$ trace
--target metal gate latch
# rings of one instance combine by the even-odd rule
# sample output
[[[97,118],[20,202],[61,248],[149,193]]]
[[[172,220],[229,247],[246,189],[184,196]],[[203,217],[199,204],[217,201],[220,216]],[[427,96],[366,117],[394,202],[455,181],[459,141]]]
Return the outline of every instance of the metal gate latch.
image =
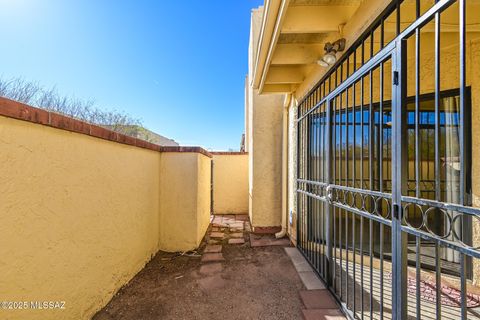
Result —
[[[332,198],[332,188],[329,184],[326,188],[326,197],[328,202],[331,203],[332,203],[333,199]]]

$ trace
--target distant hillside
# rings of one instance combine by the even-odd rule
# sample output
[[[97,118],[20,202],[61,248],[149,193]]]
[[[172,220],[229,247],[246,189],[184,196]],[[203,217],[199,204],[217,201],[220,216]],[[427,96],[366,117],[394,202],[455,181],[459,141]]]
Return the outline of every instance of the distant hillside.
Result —
[[[173,140],[158,134],[138,125],[103,125],[105,128],[121,133],[137,138],[156,144],[164,146],[179,146],[179,144]]]

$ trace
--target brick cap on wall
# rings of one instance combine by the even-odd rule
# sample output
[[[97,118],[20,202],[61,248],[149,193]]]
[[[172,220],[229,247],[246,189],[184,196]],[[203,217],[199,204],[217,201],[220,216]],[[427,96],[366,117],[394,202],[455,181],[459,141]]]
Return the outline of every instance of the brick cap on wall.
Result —
[[[72,132],[83,134],[110,141],[133,146],[160,152],[174,152],[199,153],[212,158],[212,154],[206,150],[200,147],[180,146],[162,146],[148,142],[144,140],[125,135],[105,128],[56,113],[34,107],[2,97],[0,97],[0,116],[26,121]]]
[[[215,155],[248,155],[248,152],[236,152],[220,151],[210,151],[210,154]]]

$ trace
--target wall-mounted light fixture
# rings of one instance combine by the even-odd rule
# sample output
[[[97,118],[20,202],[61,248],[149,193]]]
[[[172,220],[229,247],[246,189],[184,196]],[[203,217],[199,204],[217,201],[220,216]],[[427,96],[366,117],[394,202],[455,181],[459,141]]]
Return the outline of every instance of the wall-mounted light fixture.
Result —
[[[336,53],[339,52],[343,51],[345,49],[346,41],[344,38],[342,38],[332,43],[329,42],[325,44],[324,51],[325,49],[325,55],[320,59],[316,62],[321,66],[324,67],[328,67],[334,64],[337,60]]]

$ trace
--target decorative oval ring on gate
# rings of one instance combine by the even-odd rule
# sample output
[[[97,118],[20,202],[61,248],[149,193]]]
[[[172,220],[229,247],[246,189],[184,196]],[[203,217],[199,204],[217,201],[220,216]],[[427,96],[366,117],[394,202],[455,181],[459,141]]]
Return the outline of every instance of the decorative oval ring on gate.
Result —
[[[324,185],[320,186],[319,196],[320,195],[322,197],[326,197],[327,195],[326,189]]]
[[[455,225],[458,224],[461,226],[462,225],[461,221],[456,221],[460,218],[463,218],[463,214],[461,213],[457,213],[456,215],[454,214],[452,221],[452,226],[453,224],[452,231],[452,235],[455,241],[456,241],[460,242],[463,246],[467,247],[471,247],[470,246],[463,242],[460,237],[455,230]]]
[[[337,189],[336,192],[336,201],[342,204],[345,204],[345,195],[343,190],[341,189]]]
[[[360,210],[364,210],[364,205],[363,198],[361,193],[356,192],[354,196],[355,200],[354,199],[355,204],[355,208],[359,209]]]
[[[451,212],[455,215],[454,216],[452,220],[452,234],[455,241],[459,242],[462,246],[476,250],[480,250],[480,245],[476,247],[474,247],[464,242],[455,230],[455,226],[457,225],[461,226],[463,225],[462,220],[458,221],[457,220],[461,218],[464,218],[466,214],[457,212]],[[477,222],[471,224],[479,224],[480,222],[480,217],[475,215],[467,215],[470,217],[477,220]]]
[[[376,205],[375,204],[375,197],[371,195],[367,194],[363,196],[364,209],[367,213],[372,214],[374,214]]]
[[[345,195],[345,199],[346,205],[350,206],[350,207],[354,208],[355,202],[354,196],[352,191],[348,190],[350,191],[346,191]]]
[[[452,219],[447,212],[443,209],[436,207],[431,207],[425,211],[424,216],[424,225],[427,231],[433,235],[436,236],[440,237],[442,239],[446,238],[451,234],[452,230]],[[444,234],[439,234],[435,232],[430,224],[429,219],[429,215],[436,212],[441,212],[444,218],[443,222],[448,222],[447,226],[444,225],[443,228],[445,230]],[[434,221],[438,223],[440,221],[440,217],[436,216],[438,217],[432,217],[435,219],[431,219]]]
[[[391,211],[391,206],[390,201],[386,198],[382,197],[378,197],[375,201],[375,214],[384,218],[387,219],[390,217]],[[383,213],[386,212],[386,215]],[[386,207],[386,211],[385,209]]]
[[[424,213],[422,207],[416,204],[411,203],[407,203],[404,207],[404,211],[403,220],[404,224],[414,229],[420,230],[425,224],[425,220]],[[421,218],[420,223],[418,226],[413,224],[413,220],[411,220],[411,217],[416,217],[415,213],[419,213],[417,212],[419,211]]]

